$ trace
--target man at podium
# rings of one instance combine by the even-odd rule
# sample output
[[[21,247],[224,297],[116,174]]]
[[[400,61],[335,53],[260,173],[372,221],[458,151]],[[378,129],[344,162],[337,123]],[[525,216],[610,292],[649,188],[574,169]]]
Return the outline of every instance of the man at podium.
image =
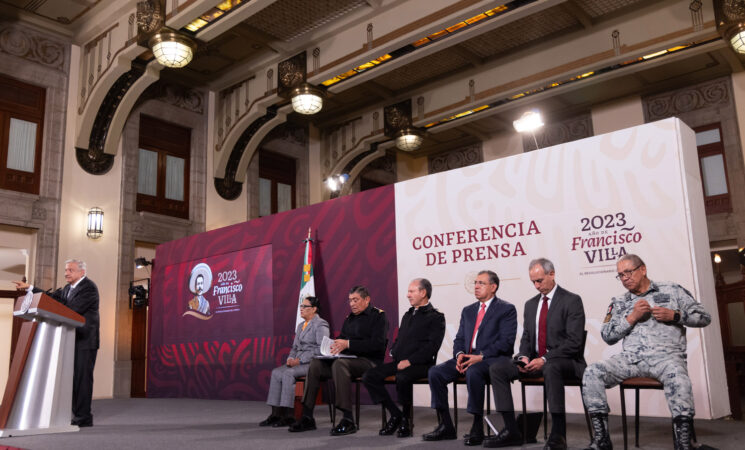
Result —
[[[47,294],[56,300],[84,317],[86,321],[85,325],[76,329],[72,408],[73,416],[71,424],[81,427],[93,426],[91,407],[93,380],[93,372],[99,344],[99,294],[96,284],[86,276],[86,263],[80,260],[70,259],[65,262],[65,278],[67,282],[65,286]],[[34,292],[42,292],[42,290],[21,281],[13,281],[19,289],[30,289]]]

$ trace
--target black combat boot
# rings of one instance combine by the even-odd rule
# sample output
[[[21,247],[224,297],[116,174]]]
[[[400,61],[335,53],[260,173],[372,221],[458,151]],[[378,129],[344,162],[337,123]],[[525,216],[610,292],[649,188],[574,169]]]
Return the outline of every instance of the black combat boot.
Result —
[[[609,434],[608,423],[608,414],[595,413],[590,415],[593,431],[593,439],[589,446],[584,450],[612,450],[612,445]]]
[[[674,417],[673,421],[673,427],[674,449],[677,450],[689,450],[693,449],[691,441],[693,425],[693,420],[691,416],[685,416],[682,415]]]

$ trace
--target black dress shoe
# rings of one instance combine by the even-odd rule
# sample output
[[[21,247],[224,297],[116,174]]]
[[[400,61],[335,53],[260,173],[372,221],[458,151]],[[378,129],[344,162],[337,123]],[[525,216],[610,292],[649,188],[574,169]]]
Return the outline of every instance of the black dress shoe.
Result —
[[[397,435],[397,437],[401,438],[406,437],[411,437],[412,435],[412,431],[409,422],[407,418],[402,418],[402,419],[398,428]]]
[[[386,424],[383,428],[379,430],[379,435],[383,436],[388,435],[392,435],[396,432],[402,420],[402,416],[391,416]]]
[[[70,424],[75,426],[82,427],[92,427],[93,423],[92,419],[84,420],[86,419],[73,419]]]
[[[311,417],[306,416],[302,416],[301,419],[294,422],[290,425],[288,430],[291,432],[303,432],[317,429],[316,428],[315,420]]]
[[[464,440],[464,444],[467,446],[481,446],[484,441],[484,434],[483,433],[473,432],[469,433],[468,437]]]
[[[452,427],[447,427],[441,423],[436,429],[429,433],[423,435],[423,441],[431,441],[450,440],[457,439],[456,430]]]
[[[274,415],[269,415],[266,419],[259,423],[260,428],[261,427],[272,426],[281,420],[281,417]]]
[[[283,418],[279,418],[279,420],[271,425],[274,428],[279,428],[286,427],[294,423],[295,420],[291,417],[281,417]]]
[[[567,450],[567,445],[565,437],[557,434],[551,434],[545,444],[543,448],[545,450]]]
[[[522,446],[522,437],[520,433],[511,431],[509,429],[501,430],[497,436],[485,438],[483,441],[483,446],[489,448],[497,448],[515,446]]]
[[[346,418],[342,418],[342,419],[339,423],[335,428],[331,430],[330,435],[335,436],[349,435],[350,434],[356,433],[357,429],[356,425],[353,421]]]

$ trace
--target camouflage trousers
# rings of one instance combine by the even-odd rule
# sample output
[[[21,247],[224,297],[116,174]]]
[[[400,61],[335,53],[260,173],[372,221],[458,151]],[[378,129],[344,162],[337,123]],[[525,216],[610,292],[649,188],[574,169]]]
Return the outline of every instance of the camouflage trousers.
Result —
[[[607,402],[606,389],[619,385],[625,379],[635,377],[648,377],[655,378],[663,384],[665,396],[673,418],[680,415],[693,417],[694,413],[694,407],[691,382],[688,375],[686,359],[679,356],[662,355],[661,357],[642,360],[633,355],[624,352],[613,356],[608,359],[591,364],[586,368],[583,378],[583,401],[589,413],[602,413],[607,414],[610,410]]]

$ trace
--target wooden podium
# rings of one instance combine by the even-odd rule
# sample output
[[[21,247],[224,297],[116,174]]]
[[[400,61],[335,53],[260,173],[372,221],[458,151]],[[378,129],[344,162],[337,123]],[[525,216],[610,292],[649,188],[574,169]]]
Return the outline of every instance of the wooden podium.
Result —
[[[71,425],[72,385],[74,366],[75,328],[85,324],[85,318],[43,293],[30,293],[17,299],[13,315],[28,320],[22,325],[0,409],[0,437],[79,431],[79,427]]]

